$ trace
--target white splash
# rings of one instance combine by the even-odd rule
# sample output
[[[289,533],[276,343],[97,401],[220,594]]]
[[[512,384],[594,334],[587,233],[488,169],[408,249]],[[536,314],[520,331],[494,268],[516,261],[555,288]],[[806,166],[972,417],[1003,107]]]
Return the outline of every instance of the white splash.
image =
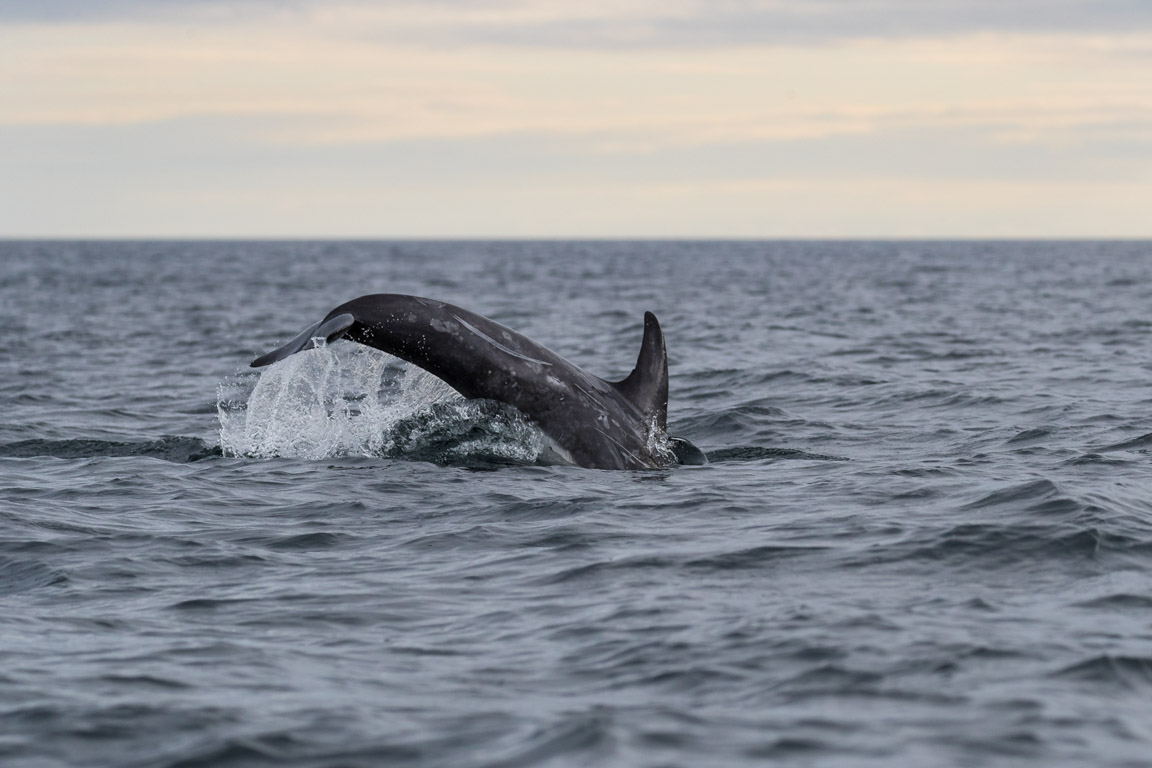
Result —
[[[465,400],[444,382],[418,368],[372,348],[341,343],[300,352],[255,374],[241,376],[220,385],[218,399],[221,449],[225,455],[261,458],[282,457],[321,459],[342,456],[402,456],[448,463],[467,462],[473,459],[529,463],[535,461],[543,449],[543,435],[517,411],[490,402]]]
[[[661,429],[658,425],[656,417],[652,416],[645,424],[645,442],[648,453],[659,467],[665,467],[677,464],[678,460],[670,439],[665,430]]]

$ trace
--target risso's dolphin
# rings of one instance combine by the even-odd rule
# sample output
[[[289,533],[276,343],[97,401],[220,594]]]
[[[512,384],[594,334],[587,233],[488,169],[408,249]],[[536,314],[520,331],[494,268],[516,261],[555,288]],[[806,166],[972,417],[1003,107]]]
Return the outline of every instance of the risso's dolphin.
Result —
[[[610,382],[591,374],[521,334],[480,315],[440,301],[406,295],[380,294],[360,297],[338,307],[283,346],[252,361],[251,367],[265,366],[317,345],[343,338],[373,347],[405,360],[440,378],[466,398],[483,398],[513,405],[543,431],[561,461],[588,468],[615,469],[656,468],[676,463],[705,463],[704,454],[685,440],[667,437],[668,370],[664,338],[655,315],[645,312],[643,342],[635,369],[622,381]]]

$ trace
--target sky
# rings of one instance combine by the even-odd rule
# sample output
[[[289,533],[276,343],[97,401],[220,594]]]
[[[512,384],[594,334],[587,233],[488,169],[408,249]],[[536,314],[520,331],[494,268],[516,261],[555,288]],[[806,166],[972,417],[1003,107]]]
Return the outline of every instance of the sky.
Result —
[[[1141,0],[427,0],[0,0],[0,237],[630,238],[1152,238],[1152,2]]]

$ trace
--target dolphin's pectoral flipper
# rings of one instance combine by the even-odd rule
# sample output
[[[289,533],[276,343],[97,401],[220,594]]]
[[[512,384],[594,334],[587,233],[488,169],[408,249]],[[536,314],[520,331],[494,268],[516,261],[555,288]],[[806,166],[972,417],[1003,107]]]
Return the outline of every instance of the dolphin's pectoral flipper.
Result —
[[[315,346],[314,338],[324,338],[326,342],[331,342],[340,337],[356,322],[352,314],[344,313],[312,325],[283,346],[252,361],[249,367],[262,367],[284,359],[295,353]]]
[[[707,456],[704,452],[686,439],[677,437],[669,437],[670,446],[675,455],[679,464],[684,465],[693,465],[700,466],[709,464]]]
[[[668,366],[664,338],[657,318],[650,312],[646,312],[642,345],[635,368],[627,378],[618,382],[610,382],[624,398],[634,405],[647,419],[655,419],[656,426],[662,431],[666,429],[668,394]]]

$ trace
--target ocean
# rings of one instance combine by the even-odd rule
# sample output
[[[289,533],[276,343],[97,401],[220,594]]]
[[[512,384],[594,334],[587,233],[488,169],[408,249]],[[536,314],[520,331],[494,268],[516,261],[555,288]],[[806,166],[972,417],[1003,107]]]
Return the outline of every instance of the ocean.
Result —
[[[1152,242],[28,242],[0,241],[0,670],[0,764],[7,768],[263,766],[1152,766]],[[437,381],[377,352],[341,341],[256,371],[246,365],[349,299],[374,292],[417,294],[458,304],[518,330],[601,377],[622,378],[634,365],[646,309],[661,318],[670,364],[669,429],[707,452],[708,465],[619,472],[539,465],[537,431],[515,415],[456,398]]]

